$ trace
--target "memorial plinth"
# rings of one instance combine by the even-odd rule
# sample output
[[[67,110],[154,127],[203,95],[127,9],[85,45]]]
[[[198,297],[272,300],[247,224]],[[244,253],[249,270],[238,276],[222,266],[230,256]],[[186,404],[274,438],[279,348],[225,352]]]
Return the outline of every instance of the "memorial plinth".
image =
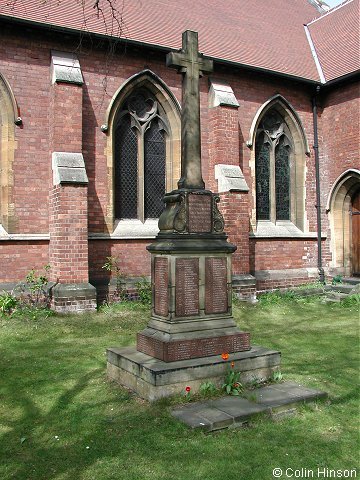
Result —
[[[250,349],[249,333],[239,331],[232,317],[231,256],[236,247],[227,242],[227,237],[223,232],[224,224],[222,216],[217,207],[219,197],[208,190],[179,190],[172,192],[165,197],[166,208],[159,220],[160,233],[153,244],[147,247],[152,256],[152,316],[147,328],[137,335],[137,350],[163,361],[169,362],[242,351]]]

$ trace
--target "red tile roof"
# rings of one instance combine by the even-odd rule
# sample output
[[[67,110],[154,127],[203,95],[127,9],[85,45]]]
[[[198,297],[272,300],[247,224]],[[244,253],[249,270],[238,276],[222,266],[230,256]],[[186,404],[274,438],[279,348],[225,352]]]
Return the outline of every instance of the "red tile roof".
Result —
[[[103,12],[97,12],[93,7],[95,0],[48,0],[44,2],[40,0],[8,0],[0,5],[0,17],[11,17],[76,30],[86,30],[99,34],[117,36],[151,45],[157,45],[172,49],[181,49],[181,33],[187,29],[199,31],[200,49],[204,54],[213,58],[264,69],[312,80],[319,81],[319,75],[305,34],[303,25],[320,16],[313,0],[229,0],[222,2],[215,0],[111,0],[116,9],[120,25],[112,19],[108,1],[99,0],[99,6],[103,8]],[[322,45],[322,34],[315,33],[317,23],[311,23],[310,28],[318,38],[317,45]]]
[[[360,38],[359,40],[360,27],[359,10],[360,12],[359,0],[349,0],[344,2],[339,6],[332,9],[326,14],[312,22],[308,25],[309,31],[324,75],[326,82],[353,72],[360,68]]]

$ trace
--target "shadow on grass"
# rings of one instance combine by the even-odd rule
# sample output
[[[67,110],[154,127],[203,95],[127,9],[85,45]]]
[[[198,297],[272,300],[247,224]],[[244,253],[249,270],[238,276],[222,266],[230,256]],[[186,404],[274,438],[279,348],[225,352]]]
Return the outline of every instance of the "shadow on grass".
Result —
[[[284,374],[292,376],[305,385],[315,381],[317,386],[329,392],[332,400],[331,406],[321,405],[319,411],[307,411],[296,418],[273,424],[266,420],[257,422],[251,429],[221,432],[215,435],[207,435],[189,429],[172,418],[163,403],[150,405],[136,398],[123,389],[106,381],[104,349],[106,345],[126,343],[136,313],[129,312],[128,317],[90,321],[55,319],[41,330],[25,332],[19,323],[8,335],[0,356],[5,366],[0,387],[0,410],[4,426],[0,431],[0,449],[3,457],[0,468],[0,479],[33,480],[101,480],[108,479],[145,480],[192,479],[223,480],[225,472],[227,480],[243,479],[252,480],[272,478],[272,467],[311,468],[322,464],[330,468],[352,467],[351,462],[355,455],[357,434],[354,430],[355,378],[357,370],[354,327],[346,323],[347,311],[340,319],[336,313],[327,317],[327,308],[306,305],[295,312],[291,307],[277,308],[274,315],[259,309],[250,311],[255,314],[245,321],[264,346],[279,348],[283,352]]]
[[[81,377],[75,386],[65,391],[47,412],[37,406],[35,402],[27,392],[21,390],[16,383],[8,384],[6,389],[2,389],[2,395],[15,409],[20,407],[22,414],[17,418],[3,423],[10,430],[0,437],[0,444],[4,446],[9,456],[4,460],[3,465],[9,464],[9,478],[23,479],[38,478],[52,478],[54,474],[66,472],[70,469],[75,476],[72,478],[77,478],[78,468],[74,467],[78,462],[78,449],[70,443],[59,444],[66,433],[62,430],[66,425],[69,406],[74,404],[75,399],[89,386],[89,382],[102,372],[103,368],[92,371]],[[95,407],[94,406],[81,405],[82,415],[85,419],[89,410]],[[14,467],[14,453],[18,460],[16,470],[12,471]],[[37,470],[42,463],[41,472]],[[56,467],[52,460],[56,459]],[[47,380],[51,383],[51,377]],[[57,436],[51,434],[57,432]],[[64,460],[59,462],[60,457]],[[85,444],[87,439],[83,439]],[[16,449],[16,439],[18,444]]]

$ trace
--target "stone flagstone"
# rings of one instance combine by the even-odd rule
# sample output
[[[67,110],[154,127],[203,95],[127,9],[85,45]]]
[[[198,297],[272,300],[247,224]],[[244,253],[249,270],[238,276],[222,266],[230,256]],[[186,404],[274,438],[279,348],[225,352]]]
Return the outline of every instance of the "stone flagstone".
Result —
[[[263,413],[275,419],[277,419],[285,414],[293,413],[296,406],[304,402],[308,402],[327,397],[327,393],[317,390],[308,388],[292,382],[285,382],[280,384],[270,385],[253,390],[245,392],[249,399],[233,396],[226,396],[219,399],[193,403],[172,410],[171,414],[178,419],[192,428],[199,428],[209,431],[219,430],[224,428],[241,426],[257,415]]]

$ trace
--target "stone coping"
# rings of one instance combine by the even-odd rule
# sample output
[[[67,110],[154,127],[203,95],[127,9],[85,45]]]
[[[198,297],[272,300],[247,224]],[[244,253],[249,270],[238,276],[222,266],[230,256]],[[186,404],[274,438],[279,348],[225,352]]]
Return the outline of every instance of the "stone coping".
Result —
[[[230,427],[234,428],[248,423],[253,418],[260,414],[276,419],[285,415],[289,415],[295,412],[297,406],[305,402],[309,402],[328,397],[327,393],[322,391],[304,387],[294,382],[286,382],[277,384],[265,386],[254,390],[245,391],[243,397],[233,396],[227,396],[214,400],[209,400],[205,402],[195,402],[172,410],[170,414],[193,429],[198,428],[208,431],[212,431]]]

